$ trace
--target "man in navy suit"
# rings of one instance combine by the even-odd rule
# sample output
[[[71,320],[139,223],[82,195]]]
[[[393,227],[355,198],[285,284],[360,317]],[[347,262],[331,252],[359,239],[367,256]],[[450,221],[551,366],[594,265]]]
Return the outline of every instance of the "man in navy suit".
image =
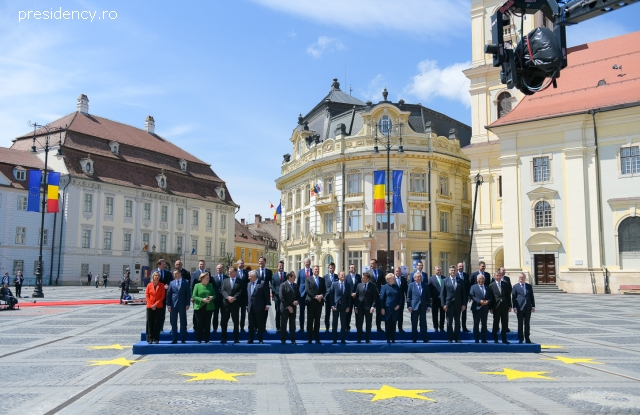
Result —
[[[242,308],[241,303],[242,294],[245,290],[244,282],[237,277],[237,269],[232,266],[228,268],[228,277],[223,280],[221,291],[221,296],[223,300],[222,304],[221,327],[221,344],[227,343],[227,330],[229,318],[232,318],[233,326],[234,343],[239,343],[239,308]]]
[[[276,331],[280,333],[281,327],[281,320],[280,293],[280,285],[287,282],[286,272],[285,274],[284,269],[284,261],[280,260],[278,264],[278,269],[275,274],[272,278],[270,285],[271,290],[273,298],[275,313]]]
[[[305,300],[308,314],[307,319],[307,329],[308,343],[311,344],[314,337],[317,344],[321,344],[319,333],[322,309],[325,301],[326,293],[326,285],[323,277],[319,276],[319,266],[315,265],[312,269],[313,273],[305,282]]]
[[[214,299],[215,308],[213,314],[213,331],[216,332],[218,327],[219,320],[220,314],[220,310],[222,306],[222,294],[221,296],[222,283],[228,276],[223,273],[224,267],[223,263],[216,266],[216,273],[211,276],[211,283],[213,284],[215,293],[215,301]]]
[[[442,280],[442,289],[440,296],[443,309],[446,313],[448,340],[450,344],[454,339],[456,343],[461,343],[460,336],[460,314],[466,307],[466,300],[469,294],[464,292],[464,281],[456,277],[456,267],[452,265],[449,269],[449,277]],[[453,325],[455,320],[455,333]]]
[[[240,301],[240,328],[241,332],[245,332],[246,313],[246,309],[248,301],[246,290],[242,290]],[[244,261],[241,259],[237,261],[237,272],[236,276],[242,283],[246,285],[248,278],[248,271],[244,269]]]
[[[504,266],[500,266],[499,269],[500,275],[501,273],[503,283],[505,283],[509,284],[510,288],[512,286],[511,282],[510,277],[506,275],[506,271]],[[508,318],[505,325],[505,330],[506,332],[510,332],[510,330],[508,326]]]
[[[333,337],[333,344],[337,343],[338,332],[337,334],[338,321],[340,321],[341,344],[346,344],[347,320],[347,314],[351,309],[352,305],[351,288],[350,282],[346,281],[345,271],[340,271],[337,281],[333,283],[329,292],[327,292],[327,296],[333,315],[333,323],[332,327]]]
[[[469,295],[472,299],[472,303],[471,307],[474,320],[473,334],[476,344],[481,339],[483,343],[487,343],[487,324],[488,312],[493,302],[492,299],[492,290],[485,287],[483,275],[478,275],[476,284],[471,287]],[[481,326],[481,334],[480,331],[480,324]]]
[[[302,333],[304,332],[305,316],[305,311],[306,305],[305,301],[306,295],[306,279],[312,275],[311,262],[310,258],[304,258],[304,268],[298,271],[297,279],[296,283],[299,288],[300,299],[298,309],[299,307],[299,328],[298,332]]]
[[[366,272],[361,276],[362,282],[357,286],[354,307],[356,315],[357,343],[361,343],[363,322],[366,322],[366,343],[370,343],[370,336],[372,324],[372,318],[377,308],[377,304],[379,300],[379,294],[376,287],[370,280],[370,274]]]
[[[266,268],[266,257],[259,257],[258,262],[259,266],[256,271],[258,272],[258,279],[266,283],[268,289],[271,285],[272,277],[272,271]],[[268,309],[265,312],[265,324],[268,319]],[[275,321],[278,321],[277,317]]]
[[[427,333],[427,321],[426,314],[431,310],[430,305],[430,289],[428,285],[422,281],[423,273],[418,271],[412,275],[413,281],[409,286],[407,292],[407,310],[410,312],[411,316],[413,343],[416,343],[418,335],[418,321],[420,324],[420,332],[424,343],[428,343],[429,341]]]
[[[382,285],[386,284],[384,270],[378,270],[378,263],[377,259],[370,259],[370,268],[369,273],[371,277],[370,282],[374,284],[378,292],[378,300]],[[382,305],[377,301],[378,305],[376,311],[376,326],[378,332],[382,332],[382,325],[383,317],[381,313]]]
[[[531,313],[535,311],[535,301],[532,286],[525,282],[526,277],[524,273],[520,273],[518,278],[519,282],[514,285],[512,289],[512,300],[514,313],[516,313],[518,321],[518,335],[519,343],[522,344],[524,339],[528,344],[532,343],[530,340],[530,323]]]
[[[408,288],[407,278],[402,276],[402,271],[400,267],[396,267],[394,270],[394,274],[397,284],[399,288],[401,298],[400,303],[400,307],[398,315],[398,331],[404,333],[405,331],[403,328],[403,316],[406,299]]]
[[[267,312],[271,305],[270,296],[270,290],[267,282],[259,279],[259,271],[253,270],[248,273],[248,282],[246,286],[248,301],[247,310],[249,322],[248,331],[249,329],[248,340],[247,344],[253,344],[254,334],[257,330],[259,344],[264,344],[263,339],[263,335],[265,328]]]
[[[471,284],[467,287],[469,288],[477,283],[477,279],[478,275],[484,275],[485,279],[484,285],[488,288],[491,282],[492,281],[491,276],[488,272],[484,271],[486,270],[486,265],[484,261],[480,261],[479,264],[479,268],[477,272],[472,273],[469,279],[469,284]],[[471,301],[471,298],[469,298],[469,301]]]
[[[328,273],[324,275],[324,279],[326,287],[326,291],[327,295],[328,295],[334,282],[338,280],[338,276],[335,272],[335,265],[332,261],[327,268],[329,268]],[[325,329],[328,333],[330,329],[330,317],[332,313],[330,301],[325,301]]]
[[[409,283],[415,282],[414,281],[415,272],[419,272],[420,272],[422,276],[422,281],[426,284],[430,283],[429,282],[429,275],[425,272],[423,270],[424,266],[422,262],[423,261],[418,261],[417,268],[418,269],[413,273],[411,274]]]
[[[469,292],[471,287],[470,282],[470,278],[468,273],[464,272],[464,265],[461,261],[457,266],[456,276],[464,280],[465,286],[465,292]],[[466,325],[467,317],[467,311],[466,309],[462,312],[461,316],[462,330],[465,332],[469,332]]]
[[[180,319],[180,331],[181,343],[186,343],[187,327],[187,320],[186,313],[189,308],[190,300],[189,283],[182,280],[180,270],[175,270],[173,274],[175,280],[170,282],[169,287],[166,293],[167,303],[167,308],[170,314],[170,322],[171,324],[173,337],[172,344],[176,344],[178,338],[177,325],[178,315]]]
[[[440,296],[442,289],[443,281],[444,277],[440,266],[435,266],[435,274],[429,278],[429,283],[431,303],[432,313],[432,320],[435,332],[444,331],[445,314],[446,314],[442,307]]]
[[[361,275],[356,273],[355,266],[354,264],[349,264],[349,272],[345,279],[350,285],[352,289],[351,297],[353,304],[355,301],[357,288],[361,281]],[[350,331],[352,327],[350,326],[352,318],[354,307],[352,307],[347,314],[347,330]]]
[[[493,317],[492,335],[495,343],[498,343],[498,338],[497,334],[500,328],[500,324],[502,324],[501,336],[503,344],[510,344],[507,340],[507,330],[509,313],[511,312],[512,304],[512,287],[510,283],[502,279],[502,272],[496,272],[494,280],[489,287],[493,295],[493,300],[490,311]]]
[[[299,289],[295,283],[296,275],[293,271],[287,274],[287,281],[280,285],[279,293],[281,314],[281,329],[280,333],[282,345],[286,343],[287,326],[289,329],[289,333],[292,344],[296,345],[295,330],[295,326],[296,308],[299,304]]]

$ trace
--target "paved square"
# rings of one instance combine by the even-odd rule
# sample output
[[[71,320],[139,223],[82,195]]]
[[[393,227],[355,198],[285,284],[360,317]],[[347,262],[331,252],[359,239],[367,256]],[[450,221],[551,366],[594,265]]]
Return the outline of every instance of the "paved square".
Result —
[[[209,355],[133,355],[130,346],[139,340],[145,325],[144,306],[103,305],[74,307],[25,307],[19,311],[0,313],[0,357],[5,375],[0,380],[0,414],[93,414],[116,413],[151,414],[381,414],[403,413],[446,414],[640,414],[640,297],[615,295],[605,296],[555,294],[538,294],[538,310],[532,317],[532,341],[561,348],[544,349],[542,354],[393,354],[261,355],[239,354]],[[54,289],[45,287],[46,301],[86,298],[119,298],[116,288],[59,287]],[[270,313],[268,328],[274,328],[274,313]],[[515,331],[518,323],[511,315],[510,328]],[[405,313],[404,328],[410,330],[409,318]],[[187,382],[196,374],[207,379]],[[92,346],[113,346],[91,350]]]

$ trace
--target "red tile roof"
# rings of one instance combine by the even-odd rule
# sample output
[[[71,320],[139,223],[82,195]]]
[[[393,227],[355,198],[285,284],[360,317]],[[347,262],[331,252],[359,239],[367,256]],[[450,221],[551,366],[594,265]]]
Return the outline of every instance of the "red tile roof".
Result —
[[[489,126],[494,127],[554,117],[586,112],[590,110],[636,103],[640,104],[640,31],[578,46],[568,49],[568,66],[561,71],[561,76],[557,81],[558,88],[550,87],[544,91],[523,98],[519,104],[509,113]],[[613,69],[614,64],[623,67],[622,71]],[[597,85],[603,79],[606,85]]]
[[[26,168],[43,169],[44,167],[44,162],[37,157],[34,153],[23,151],[16,150],[11,148],[0,147],[0,163],[7,164],[14,166],[21,166]],[[29,147],[31,147],[31,141]]]

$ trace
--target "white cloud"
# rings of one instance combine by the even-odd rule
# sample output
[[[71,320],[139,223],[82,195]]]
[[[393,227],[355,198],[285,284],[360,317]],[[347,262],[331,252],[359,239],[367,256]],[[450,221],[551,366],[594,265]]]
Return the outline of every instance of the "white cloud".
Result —
[[[423,60],[418,65],[419,74],[414,76],[412,82],[405,88],[405,92],[419,99],[424,103],[434,98],[439,97],[452,101],[455,100],[470,108],[470,97],[469,92],[470,82],[468,78],[464,75],[462,71],[470,67],[470,62],[456,63],[442,69],[438,67],[438,62],[433,60]]]
[[[365,101],[369,100],[377,103],[383,99],[382,92],[385,87],[385,79],[382,74],[378,74],[373,78],[371,79],[367,85],[366,89],[358,91],[360,98]]]
[[[324,36],[320,36],[317,41],[313,43],[307,47],[307,53],[315,58],[319,58],[326,52],[331,52],[335,50],[344,50],[345,46],[337,39]]]
[[[376,0],[325,0],[321,1],[311,0],[252,0],[269,8],[326,24],[341,26],[349,30],[358,31],[366,30],[371,32],[386,29],[423,35],[442,36],[468,36],[470,23],[469,15],[470,5],[468,0],[404,0],[400,3]]]

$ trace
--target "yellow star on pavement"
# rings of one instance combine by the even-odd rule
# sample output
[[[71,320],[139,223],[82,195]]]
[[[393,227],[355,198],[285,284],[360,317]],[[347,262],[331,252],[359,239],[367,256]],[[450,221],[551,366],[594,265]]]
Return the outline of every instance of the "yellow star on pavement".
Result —
[[[130,348],[132,348],[132,346],[123,346],[119,344],[112,344],[114,345],[102,346],[90,346],[86,348],[89,350],[102,350],[107,349],[122,350]]]
[[[559,345],[541,345],[541,349],[564,349],[564,347]]]
[[[379,390],[348,390],[348,392],[368,394],[375,394],[371,402],[399,397],[403,397],[407,398],[424,400],[429,401],[434,401],[434,400],[420,395],[420,394],[429,392],[433,392],[433,390],[404,390],[395,388],[387,385],[383,385]]]
[[[113,365],[117,365],[121,366],[130,367],[132,363],[136,363],[141,362],[146,360],[129,360],[123,357],[115,359],[111,360],[92,360],[93,363],[86,366],[92,366]]]
[[[526,378],[545,379],[556,380],[546,376],[541,376],[550,372],[532,372],[520,371],[507,368],[503,368],[503,372],[479,372],[483,374],[496,375],[502,375],[506,376],[509,381],[519,379]]]
[[[555,356],[555,358],[542,358],[539,360],[545,360],[560,361],[566,364],[584,363],[597,364],[605,364],[603,363],[594,361],[594,358],[574,358],[558,356]]]
[[[189,376],[193,378],[185,381],[188,382],[208,380],[224,380],[234,382],[238,382],[238,380],[234,377],[239,376],[247,376],[255,374],[253,373],[227,373],[219,369],[210,372],[204,373],[185,373],[180,375],[185,376]]]

